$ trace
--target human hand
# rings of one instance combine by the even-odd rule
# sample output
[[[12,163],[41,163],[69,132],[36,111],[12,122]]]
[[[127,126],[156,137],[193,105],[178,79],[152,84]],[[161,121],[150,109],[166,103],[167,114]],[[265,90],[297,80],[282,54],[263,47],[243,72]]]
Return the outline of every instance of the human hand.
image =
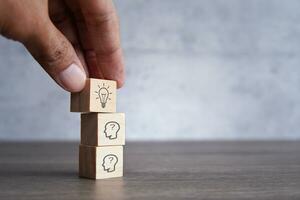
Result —
[[[112,0],[19,0],[2,0],[0,3],[0,33],[6,37],[15,40],[20,41],[51,77],[61,86],[66,90],[72,92],[78,92],[84,88],[86,77],[89,77],[116,80],[118,88],[122,86],[124,82],[124,67],[121,47],[120,43],[118,17],[115,9]]]

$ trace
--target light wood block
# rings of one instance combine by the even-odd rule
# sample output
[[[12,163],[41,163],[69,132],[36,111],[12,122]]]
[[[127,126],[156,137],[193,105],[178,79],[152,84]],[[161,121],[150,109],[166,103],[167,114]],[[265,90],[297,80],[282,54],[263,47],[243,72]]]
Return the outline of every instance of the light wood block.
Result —
[[[80,92],[78,93],[71,93],[71,109],[70,107],[71,112],[116,112],[116,81],[97,79],[90,78],[88,79],[87,79],[85,88]]]
[[[81,144],[85,145],[94,146],[114,146],[125,145],[125,113],[86,113],[81,115]]]
[[[80,145],[79,150],[79,176],[82,177],[94,179],[103,179],[117,177],[123,177],[123,146],[116,146],[96,147],[92,146]]]

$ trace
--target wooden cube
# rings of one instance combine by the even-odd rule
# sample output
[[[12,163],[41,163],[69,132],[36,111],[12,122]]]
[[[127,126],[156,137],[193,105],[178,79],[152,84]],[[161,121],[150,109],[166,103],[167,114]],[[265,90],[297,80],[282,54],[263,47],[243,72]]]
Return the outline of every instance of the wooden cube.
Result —
[[[92,146],[80,145],[79,150],[79,176],[82,177],[94,179],[101,179],[117,177],[123,177],[123,146],[116,146],[96,147]]]
[[[125,145],[125,113],[86,113],[81,115],[81,144],[85,145],[94,146],[114,146]]]
[[[89,78],[87,80],[85,88],[80,92],[76,93],[71,93],[71,109],[70,107],[71,112],[116,112],[116,81],[97,79]]]

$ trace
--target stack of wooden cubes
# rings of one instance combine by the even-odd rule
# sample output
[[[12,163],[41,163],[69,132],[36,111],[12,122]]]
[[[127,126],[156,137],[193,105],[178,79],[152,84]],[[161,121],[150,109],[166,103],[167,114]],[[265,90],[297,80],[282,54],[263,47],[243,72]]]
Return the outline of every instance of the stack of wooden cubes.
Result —
[[[102,179],[106,178],[119,177],[123,176],[123,145],[125,145],[125,117],[124,113],[116,113],[116,81],[89,78],[87,81],[85,88],[80,92],[71,94],[71,112],[81,112],[81,143],[79,147],[79,176],[82,177],[94,179]]]

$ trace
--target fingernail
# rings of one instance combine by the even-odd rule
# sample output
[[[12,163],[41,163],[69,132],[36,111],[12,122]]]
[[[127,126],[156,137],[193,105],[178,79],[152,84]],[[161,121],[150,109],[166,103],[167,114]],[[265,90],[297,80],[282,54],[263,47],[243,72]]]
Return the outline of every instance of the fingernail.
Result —
[[[59,79],[58,81],[61,85],[62,87],[71,92],[78,92],[82,90],[84,88],[86,80],[86,74],[80,68],[78,65],[73,63],[68,67],[59,73],[58,78]]]

